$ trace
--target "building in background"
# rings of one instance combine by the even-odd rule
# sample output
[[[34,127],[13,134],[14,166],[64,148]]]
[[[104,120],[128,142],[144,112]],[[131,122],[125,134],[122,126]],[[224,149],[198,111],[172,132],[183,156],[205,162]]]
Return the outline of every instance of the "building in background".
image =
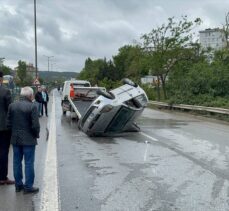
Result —
[[[28,63],[27,65],[26,63],[26,75],[32,78],[33,79],[37,78],[36,77],[36,70],[32,63]],[[18,67],[17,67],[13,70],[15,70],[15,75],[17,78],[17,75]]]
[[[141,84],[151,84],[151,85],[157,80],[157,76],[149,75],[142,77],[141,80]]]
[[[223,30],[218,28],[210,29],[211,28],[200,31],[199,30],[200,39],[200,43],[202,47],[202,48],[206,49],[210,48],[214,50],[219,50],[225,48],[227,44],[225,34]]]
[[[34,67],[32,63],[30,63],[26,65],[26,70],[28,75],[30,75],[34,80],[36,77],[36,68]]]

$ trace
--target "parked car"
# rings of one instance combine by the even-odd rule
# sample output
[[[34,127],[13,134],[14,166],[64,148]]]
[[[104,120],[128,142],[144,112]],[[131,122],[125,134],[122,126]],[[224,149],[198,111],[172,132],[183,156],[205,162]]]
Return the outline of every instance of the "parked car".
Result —
[[[125,84],[117,88],[108,92],[102,90],[98,90],[99,97],[93,102],[87,110],[84,116],[80,119],[79,124],[79,128],[89,136],[108,136],[125,132],[136,132],[140,130],[140,129],[135,122],[137,118],[142,113],[148,102],[148,98],[144,90],[135,83],[128,79],[124,79],[123,82]]]
[[[3,85],[8,88],[12,90],[12,88],[13,90],[15,86],[14,81],[14,77],[10,75],[4,75],[3,78]]]

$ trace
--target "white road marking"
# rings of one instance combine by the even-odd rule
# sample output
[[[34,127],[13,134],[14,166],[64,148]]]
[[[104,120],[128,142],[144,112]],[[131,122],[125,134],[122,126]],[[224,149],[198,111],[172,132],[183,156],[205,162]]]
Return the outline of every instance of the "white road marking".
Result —
[[[53,93],[53,95],[52,110],[50,122],[50,126],[48,143],[46,157],[44,174],[43,183],[44,181],[44,186],[43,191],[41,195],[41,201],[40,210],[43,211],[58,211],[60,210],[60,206],[59,201],[60,203],[59,196],[58,182],[57,171],[57,157],[56,136],[56,129],[55,108],[55,98]]]
[[[146,147],[144,155],[144,161],[145,163],[147,159],[148,149],[148,145],[149,147],[148,143],[146,143]]]
[[[158,139],[154,138],[143,132],[140,132],[140,134],[148,138],[153,141],[158,142]]]

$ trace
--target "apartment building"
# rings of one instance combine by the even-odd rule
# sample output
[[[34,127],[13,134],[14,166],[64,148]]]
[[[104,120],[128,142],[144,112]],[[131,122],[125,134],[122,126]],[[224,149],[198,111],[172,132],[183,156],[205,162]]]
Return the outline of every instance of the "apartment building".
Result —
[[[219,50],[225,47],[226,47],[226,40],[225,35],[223,30],[218,28],[210,29],[211,28],[200,31],[199,32],[200,38],[200,42],[201,46],[205,49],[210,48],[217,50]]]

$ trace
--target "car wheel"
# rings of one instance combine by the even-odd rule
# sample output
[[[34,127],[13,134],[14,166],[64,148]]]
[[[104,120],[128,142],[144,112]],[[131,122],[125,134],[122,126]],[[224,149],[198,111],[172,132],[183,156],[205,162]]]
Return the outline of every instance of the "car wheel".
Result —
[[[111,93],[107,92],[103,90],[99,89],[97,92],[98,95],[101,95],[109,99],[113,99],[116,97]]]
[[[123,84],[127,84],[131,86],[136,87],[138,86],[136,83],[131,80],[127,78],[125,78],[122,80]]]

